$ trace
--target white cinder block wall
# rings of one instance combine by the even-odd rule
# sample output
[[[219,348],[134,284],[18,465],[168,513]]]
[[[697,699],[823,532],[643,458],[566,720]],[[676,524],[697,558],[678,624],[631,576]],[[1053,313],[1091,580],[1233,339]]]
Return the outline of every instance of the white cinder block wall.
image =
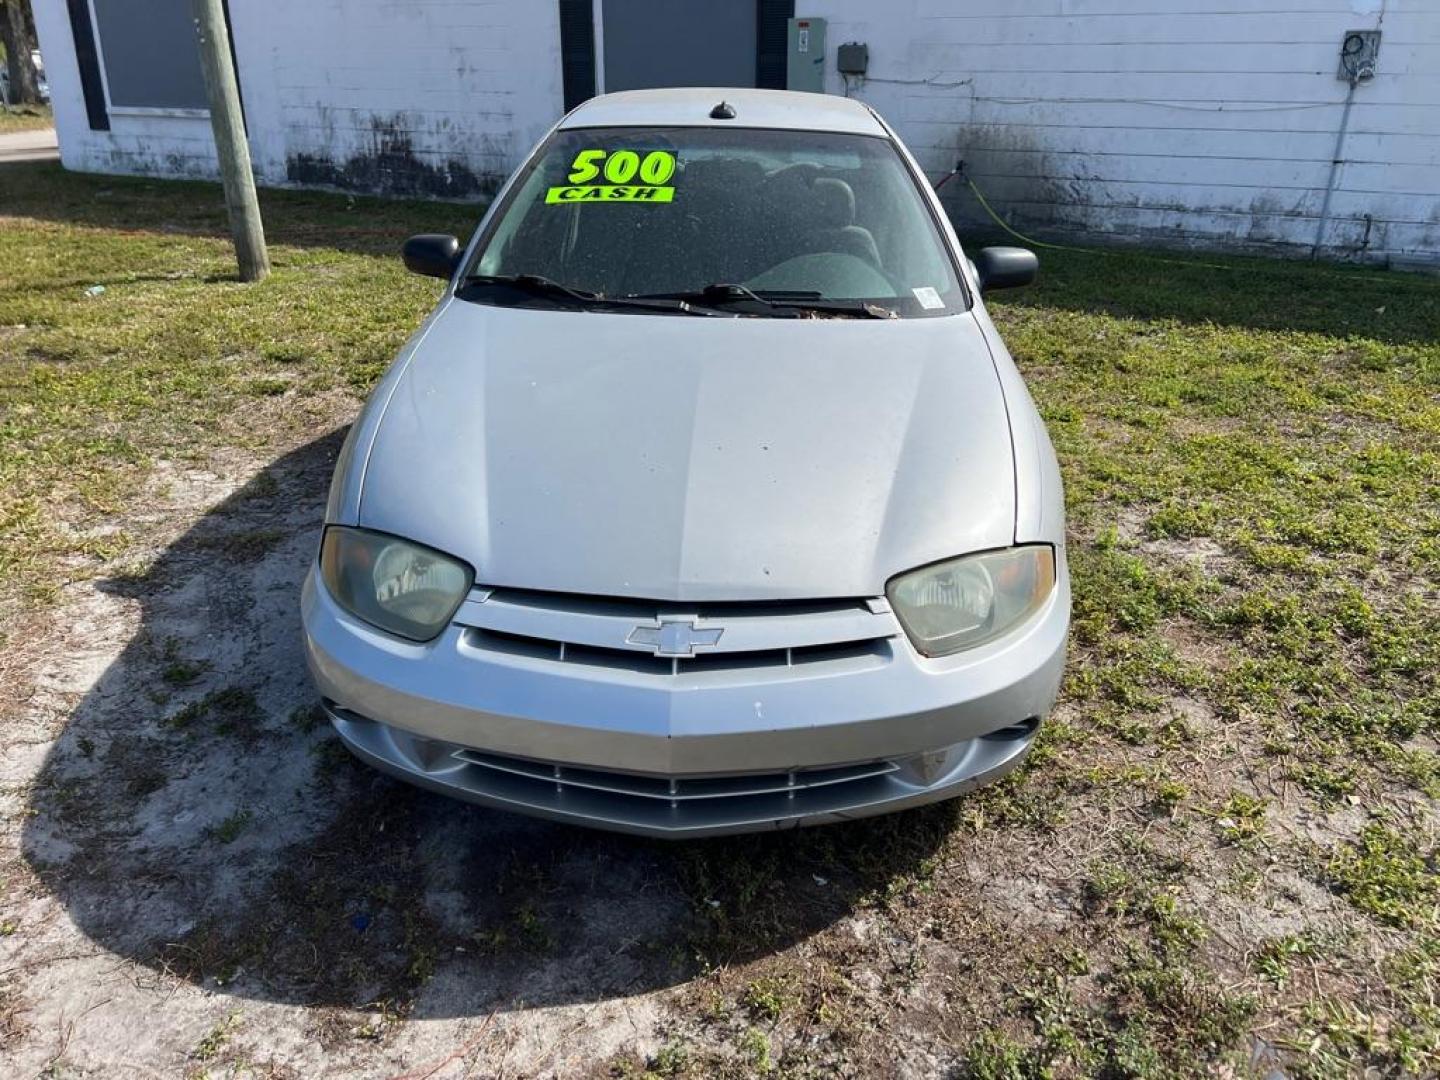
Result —
[[[314,184],[385,193],[463,197],[490,193],[563,110],[558,4],[535,0],[231,0],[233,41],[255,172],[263,185]],[[74,170],[176,176],[215,176],[216,166],[208,117],[111,115],[111,131],[89,130],[65,0],[34,0],[35,18],[51,84],[63,164]]]
[[[545,0],[233,0],[231,16],[254,152],[267,182],[330,185],[369,191],[455,196],[491,193],[563,110],[558,4]]]
[[[962,160],[989,202],[1017,226],[1155,241],[1307,252],[1315,239],[1348,86],[1337,75],[1339,45],[1348,29],[1382,29],[1378,75],[1357,88],[1323,245],[1331,256],[1440,265],[1440,0],[885,0],[802,0],[796,11],[827,18],[827,91],[843,93],[833,54],[847,40],[869,44],[869,78],[849,90],[885,115],[936,178]],[[950,182],[946,198],[958,218],[977,221],[982,211],[959,183]]]
[[[1347,29],[1382,29],[1378,76],[1357,88],[1322,246],[1331,257],[1440,265],[1440,0],[797,0],[797,15],[827,18],[827,91],[845,93],[834,52],[846,40],[870,46],[869,76],[847,88],[888,117],[936,178],[961,159],[994,206],[1021,229],[1305,254],[1315,241],[1347,88],[1336,76],[1339,43]],[[489,191],[563,109],[558,3],[544,0],[231,0],[231,17],[255,165],[263,184],[326,184],[382,192],[466,196]],[[65,0],[35,0],[35,14],[53,94],[64,164],[83,171],[213,176],[214,162],[207,119],[113,115],[111,132],[91,132],[86,121]],[[978,221],[979,208],[960,183],[945,192],[956,217]]]

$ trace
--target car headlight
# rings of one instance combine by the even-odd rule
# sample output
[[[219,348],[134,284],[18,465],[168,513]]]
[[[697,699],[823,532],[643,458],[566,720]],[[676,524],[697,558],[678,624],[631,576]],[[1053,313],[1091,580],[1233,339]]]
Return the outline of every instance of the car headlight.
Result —
[[[393,536],[350,527],[332,526],[326,528],[321,548],[320,567],[324,583],[334,600],[356,617],[379,628],[414,641],[427,641],[437,636],[449,622],[473,584],[473,571],[468,565],[432,549]]]
[[[1055,585],[1055,555],[1050,545],[1034,545],[960,557],[900,575],[890,581],[886,591],[894,611],[917,650],[927,657],[943,656],[986,643],[1005,633],[1039,608]]]

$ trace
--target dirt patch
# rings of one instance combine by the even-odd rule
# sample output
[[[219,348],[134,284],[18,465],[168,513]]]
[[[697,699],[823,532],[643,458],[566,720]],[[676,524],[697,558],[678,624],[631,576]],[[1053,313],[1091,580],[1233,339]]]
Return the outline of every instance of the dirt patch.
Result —
[[[695,942],[715,940],[705,917],[745,907],[738,882],[697,883],[689,869],[702,854],[494,813],[415,791],[355,763],[316,716],[300,647],[297,593],[313,554],[341,429],[263,464],[245,450],[158,463],[124,523],[137,542],[122,557],[67,587],[13,672],[22,691],[0,760],[5,895],[0,904],[0,1015],[13,1068],[107,1073],[141,1067],[167,1073],[243,1067],[285,1075],[388,1075],[410,1069],[452,1076],[481,1067],[565,1075],[620,1053],[648,1056],[664,1044],[670,990],[703,971]],[[851,910],[856,896],[914,865],[926,847],[885,855],[891,845],[874,835],[877,874],[815,888],[800,920],[779,919],[760,936],[741,921],[723,946],[741,962],[758,949],[781,949]],[[783,847],[774,847],[776,904],[810,875],[802,864],[785,873]],[[696,912],[698,888],[715,904]]]

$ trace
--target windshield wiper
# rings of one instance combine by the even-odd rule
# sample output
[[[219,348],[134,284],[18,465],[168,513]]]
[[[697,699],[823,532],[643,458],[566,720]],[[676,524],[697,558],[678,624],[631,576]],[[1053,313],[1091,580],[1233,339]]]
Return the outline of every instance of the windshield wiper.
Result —
[[[567,300],[584,307],[622,307],[708,316],[716,316],[724,313],[696,306],[683,297],[662,297],[610,296],[572,287],[540,275],[528,274],[510,275],[470,275],[464,279],[463,285],[492,285],[512,288],[531,295]]]
[[[893,311],[882,306],[862,301],[828,300],[818,291],[796,290],[753,290],[741,284],[729,283],[713,283],[699,290],[661,293],[633,294],[626,299],[647,300],[675,300],[715,306],[734,304],[756,304],[771,310],[781,309],[795,313],[792,317],[802,317],[805,312],[846,317],[891,319],[897,317]]]

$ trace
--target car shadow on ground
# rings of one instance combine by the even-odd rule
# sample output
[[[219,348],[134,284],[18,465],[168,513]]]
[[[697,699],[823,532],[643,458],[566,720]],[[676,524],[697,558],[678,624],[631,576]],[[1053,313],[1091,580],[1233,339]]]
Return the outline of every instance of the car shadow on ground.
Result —
[[[509,1008],[591,1001],[674,985],[708,965],[746,961],[786,947],[841,919],[896,880],[918,872],[955,825],[953,805],[844,826],[745,838],[669,844],[609,835],[508,815],[414,790],[355,763],[321,719],[304,669],[298,622],[298,588],[315,548],[328,478],[344,432],[335,431],[275,461],[196,522],[139,574],[97,582],[93,605],[127,608],[136,631],[78,704],[33,783],[23,841],[24,858],[83,933],[103,948],[166,976],[246,998],[321,1006],[394,1008],[418,1017],[458,1016]]]

